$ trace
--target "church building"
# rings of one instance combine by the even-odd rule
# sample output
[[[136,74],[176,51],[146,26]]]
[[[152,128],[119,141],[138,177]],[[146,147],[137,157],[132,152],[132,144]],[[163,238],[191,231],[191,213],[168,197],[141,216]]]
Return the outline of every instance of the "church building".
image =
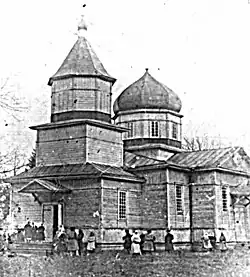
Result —
[[[250,242],[250,159],[241,147],[235,147],[198,151],[183,151],[182,146],[182,126],[181,101],[176,93],[153,77],[147,68],[142,76],[122,92],[115,101],[113,107],[114,116],[112,119],[112,87],[117,79],[109,75],[85,36],[87,28],[83,18],[78,27],[78,38],[57,72],[49,80],[48,84],[51,88],[51,114],[50,123],[29,127],[37,132],[36,145],[36,167],[8,179],[12,186],[10,215],[14,226],[23,227],[28,220],[37,223],[44,223],[47,242],[51,242],[59,226],[82,228],[86,238],[91,230],[95,232],[99,247],[103,249],[121,247],[124,230],[144,230],[151,229],[156,238],[157,247],[161,248],[167,228],[171,229],[176,244],[188,246],[200,241],[204,232],[216,236],[218,241],[220,233],[224,233],[229,242]]]

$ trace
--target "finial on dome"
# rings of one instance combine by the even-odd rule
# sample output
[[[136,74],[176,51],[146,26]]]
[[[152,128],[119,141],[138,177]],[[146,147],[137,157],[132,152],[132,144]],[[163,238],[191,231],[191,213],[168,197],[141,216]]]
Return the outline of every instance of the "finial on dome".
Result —
[[[84,15],[81,15],[81,19],[78,25],[78,36],[83,36],[85,31],[87,31],[87,25],[84,18]],[[86,7],[86,4],[84,4],[83,7]]]
[[[147,73],[149,69],[147,68],[145,68],[145,69]]]

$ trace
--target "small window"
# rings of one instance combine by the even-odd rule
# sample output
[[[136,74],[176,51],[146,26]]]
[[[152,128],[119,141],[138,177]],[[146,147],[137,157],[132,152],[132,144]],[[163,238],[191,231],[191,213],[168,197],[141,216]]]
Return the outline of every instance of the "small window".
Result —
[[[182,186],[180,185],[176,185],[176,208],[177,214],[183,214],[183,209],[182,194]]]
[[[159,135],[159,125],[157,121],[152,121],[151,124],[151,133],[153,137],[158,137]]]
[[[178,127],[177,123],[173,122],[172,125],[172,138],[177,139],[178,137]]]
[[[133,137],[134,135],[134,127],[133,122],[129,122],[127,127],[128,127],[129,130],[128,133],[127,137]]]
[[[119,219],[125,219],[126,217],[126,192],[122,191],[120,191],[119,194]]]
[[[226,187],[222,187],[222,207],[223,211],[227,211],[228,210],[227,195],[227,189]]]

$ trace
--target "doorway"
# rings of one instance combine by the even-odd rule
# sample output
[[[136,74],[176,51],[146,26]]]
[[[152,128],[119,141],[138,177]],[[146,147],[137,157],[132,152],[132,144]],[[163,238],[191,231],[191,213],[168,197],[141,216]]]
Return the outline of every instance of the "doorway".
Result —
[[[48,241],[52,241],[57,231],[59,226],[63,224],[63,204],[53,203],[44,203],[43,206],[42,221],[43,219],[45,230],[45,239]]]

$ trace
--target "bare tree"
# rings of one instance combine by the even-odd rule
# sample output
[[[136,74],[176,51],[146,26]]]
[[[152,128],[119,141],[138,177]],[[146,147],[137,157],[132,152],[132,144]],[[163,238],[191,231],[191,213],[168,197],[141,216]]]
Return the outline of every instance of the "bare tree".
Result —
[[[0,156],[0,176],[2,177],[6,177],[10,175],[14,175],[15,177],[19,171],[24,169],[27,168],[28,164],[27,157],[26,153],[22,152],[20,148],[17,147],[10,151],[8,151]]]
[[[6,78],[2,83],[0,86],[0,109],[1,109],[8,114],[17,120],[21,120],[19,116],[21,112],[27,111],[28,107],[27,106],[23,104],[23,99],[20,99],[22,98],[16,96],[13,90],[8,86],[9,78]]]
[[[197,136],[191,137],[185,136],[183,139],[183,149],[187,150],[188,151],[196,151],[212,149],[216,149],[221,148],[227,146],[221,141],[223,140],[219,137],[210,137],[206,134],[202,135],[204,136]]]

